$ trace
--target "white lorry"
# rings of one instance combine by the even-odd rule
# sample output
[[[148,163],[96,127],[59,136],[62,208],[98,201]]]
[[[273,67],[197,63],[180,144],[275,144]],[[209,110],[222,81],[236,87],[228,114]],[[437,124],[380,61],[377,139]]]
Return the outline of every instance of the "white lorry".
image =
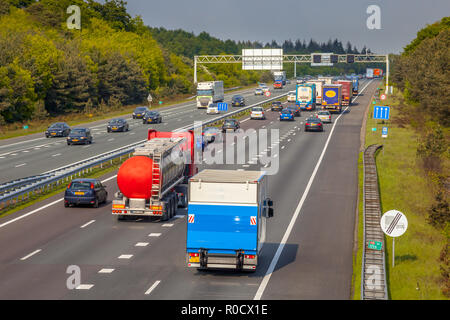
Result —
[[[324,80],[310,80],[305,83],[315,84],[316,90],[316,104],[322,104],[322,89],[325,82]]]
[[[224,90],[223,81],[210,81],[208,82],[199,82],[197,86],[197,108],[207,109],[210,104],[217,102],[224,102]]]

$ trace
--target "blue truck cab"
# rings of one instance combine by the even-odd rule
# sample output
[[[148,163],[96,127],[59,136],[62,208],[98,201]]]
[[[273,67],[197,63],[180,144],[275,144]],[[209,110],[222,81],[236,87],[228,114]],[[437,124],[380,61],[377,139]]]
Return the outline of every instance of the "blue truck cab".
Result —
[[[301,110],[315,110],[316,108],[316,84],[312,83],[307,83],[305,84],[298,84],[296,87],[296,103],[299,107],[300,105]]]
[[[357,96],[359,91],[359,77],[357,76],[353,76],[351,77],[352,85],[352,92],[353,96]]]
[[[267,195],[268,180],[265,172],[255,171],[213,170],[207,169],[192,177],[189,181],[189,197],[186,242],[186,259],[187,267],[197,268],[201,270],[210,269],[231,269],[239,271],[255,271],[258,264],[260,253],[266,237],[266,219],[273,216],[273,203]]]

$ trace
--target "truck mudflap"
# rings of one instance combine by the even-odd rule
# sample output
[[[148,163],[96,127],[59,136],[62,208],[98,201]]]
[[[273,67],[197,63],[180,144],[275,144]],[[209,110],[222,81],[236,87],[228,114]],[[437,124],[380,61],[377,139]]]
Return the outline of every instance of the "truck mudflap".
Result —
[[[210,253],[205,249],[201,249],[194,253],[187,253],[186,259],[188,267],[191,267],[205,270],[208,269],[233,269],[239,271],[255,271],[257,266],[257,253],[246,253],[242,250],[237,250],[234,254],[230,254]]]

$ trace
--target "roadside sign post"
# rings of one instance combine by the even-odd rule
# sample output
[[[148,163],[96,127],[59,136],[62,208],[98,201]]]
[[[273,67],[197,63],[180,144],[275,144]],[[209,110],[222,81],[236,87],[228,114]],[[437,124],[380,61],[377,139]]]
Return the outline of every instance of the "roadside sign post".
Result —
[[[228,103],[227,103],[221,102],[223,103],[218,103],[218,111],[222,111],[227,112],[228,110]]]
[[[387,138],[388,134],[388,127],[383,127],[382,130],[382,138]]]
[[[373,119],[388,120],[389,120],[390,116],[390,107],[388,106],[376,106],[375,104],[374,108]]]
[[[153,100],[153,99],[150,93],[149,94],[147,98],[148,103],[149,101],[149,108],[151,108],[151,104]]]
[[[401,236],[406,232],[408,225],[408,221],[405,215],[401,212],[397,210],[390,210],[384,214],[381,218],[380,223],[382,229],[385,234],[393,238],[392,266],[395,267],[395,238]]]

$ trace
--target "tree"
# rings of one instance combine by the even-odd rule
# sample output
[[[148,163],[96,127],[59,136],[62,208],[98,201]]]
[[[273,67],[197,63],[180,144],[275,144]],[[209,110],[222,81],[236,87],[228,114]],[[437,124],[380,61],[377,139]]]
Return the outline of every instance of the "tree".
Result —
[[[68,48],[63,59],[58,64],[58,69],[54,75],[52,85],[49,89],[45,98],[46,105],[46,109],[53,114],[59,114],[83,110],[85,105],[89,99],[95,95],[95,88],[91,72],[88,69],[83,58],[79,56],[78,49],[71,47],[73,48]]]

